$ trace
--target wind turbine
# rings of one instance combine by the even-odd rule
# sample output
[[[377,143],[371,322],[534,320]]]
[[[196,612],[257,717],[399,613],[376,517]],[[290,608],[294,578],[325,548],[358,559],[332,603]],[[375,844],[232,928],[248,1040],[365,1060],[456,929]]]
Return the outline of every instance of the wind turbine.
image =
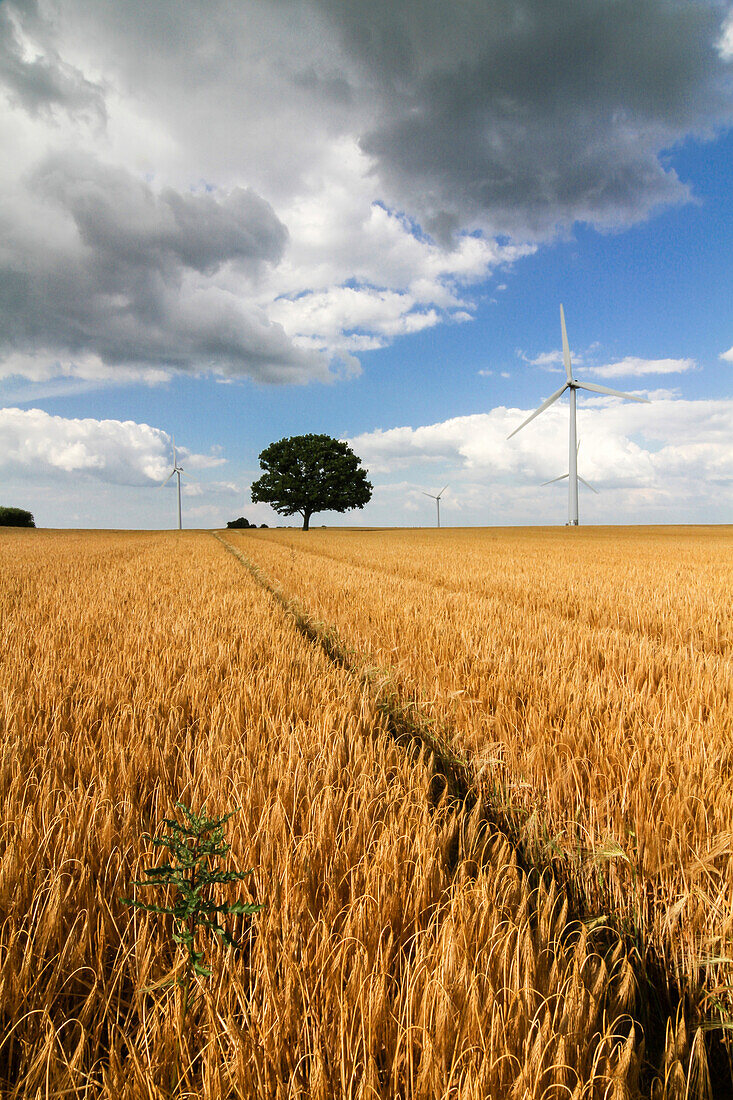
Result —
[[[448,485],[446,485],[440,490],[439,494],[436,495],[423,491],[423,495],[429,496],[436,501],[437,509],[437,527],[440,528],[440,501],[441,497]]]
[[[648,399],[587,382],[581,382],[573,377],[563,307],[561,303],[560,310],[563,352],[563,359],[567,376],[565,384],[545,401],[506,438],[511,438],[531,421],[561,397],[565,390],[569,390],[570,404],[569,437],[569,472],[567,476],[569,480],[568,495],[568,526],[578,526],[578,485],[577,460],[576,399],[576,391],[580,389],[614,396],[637,402],[648,403]]]
[[[169,475],[159,487],[162,488],[175,476],[177,477],[178,503],[178,529],[182,530],[181,495],[181,476],[184,472],[182,467],[178,465],[175,445],[174,436],[171,436],[173,453],[173,469]]]
[[[542,483],[543,487],[562,480],[569,477],[569,474],[565,474]],[[586,487],[598,495],[598,490],[596,489],[578,474],[578,481],[582,482]],[[576,448],[576,455],[578,454],[580,446],[580,440],[578,440]]]

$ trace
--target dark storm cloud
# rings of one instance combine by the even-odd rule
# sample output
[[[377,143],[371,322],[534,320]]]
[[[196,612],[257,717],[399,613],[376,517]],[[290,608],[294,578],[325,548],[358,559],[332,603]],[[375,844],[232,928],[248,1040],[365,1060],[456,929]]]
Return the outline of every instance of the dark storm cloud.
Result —
[[[75,67],[63,61],[48,39],[46,23],[39,17],[35,2],[11,4],[7,2],[0,4],[0,85],[4,86],[12,102],[16,102],[32,115],[51,112],[60,109],[73,115],[86,114],[104,123],[106,116],[103,92],[99,85],[89,80]],[[21,27],[26,36],[25,44],[21,39]]]
[[[166,187],[157,195],[148,184],[131,176],[125,169],[103,165],[91,158],[64,154],[49,159],[33,174],[32,186],[71,214],[82,241],[94,252],[95,263],[116,268],[122,263],[174,277],[183,267],[210,274],[231,260],[251,269],[263,262],[278,263],[288,235],[269,204],[250,190],[237,187],[221,198],[205,192],[183,194]]]
[[[272,381],[300,381],[310,372],[324,374],[321,357],[294,347],[279,325],[269,323],[263,313],[209,277],[235,268],[240,279],[255,278],[262,265],[278,263],[288,235],[267,202],[247,189],[235,188],[227,194],[182,194],[168,187],[159,192],[121,168],[111,168],[87,156],[64,154],[49,158],[33,173],[29,187],[52,231],[43,238],[7,225],[5,254],[0,272],[0,304],[6,319],[5,338],[16,353],[34,356],[53,348],[55,354],[97,356],[103,364],[166,367],[250,375]]]
[[[357,0],[317,0],[374,86],[381,107],[377,118],[361,133],[361,146],[377,159],[380,176],[396,199],[406,204],[410,195],[420,214],[445,231],[477,218],[498,233],[539,236],[579,219],[610,226],[625,225],[647,215],[656,204],[685,199],[686,188],[660,160],[660,153],[688,134],[707,135],[715,123],[732,120],[730,68],[715,47],[728,5],[692,0],[465,0],[458,4],[437,0],[376,0],[368,5]]]

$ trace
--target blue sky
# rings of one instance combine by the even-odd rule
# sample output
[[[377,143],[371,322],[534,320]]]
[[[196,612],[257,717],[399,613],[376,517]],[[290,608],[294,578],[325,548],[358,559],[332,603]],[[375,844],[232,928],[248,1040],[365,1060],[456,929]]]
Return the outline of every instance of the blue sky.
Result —
[[[375,495],[364,511],[316,517],[315,523],[428,525],[435,508],[423,494],[449,483],[441,508],[444,525],[562,523],[566,517],[566,483],[541,486],[567,469],[567,398],[563,399],[511,440],[505,437],[561,383],[559,304],[563,302],[577,377],[648,397],[648,406],[585,393],[579,400],[579,471],[599,492],[581,491],[581,523],[733,523],[733,313],[731,308],[733,133],[733,15],[727,2],[505,0],[460,8],[438,1],[346,5],[333,0],[213,3],[203,24],[198,4],[93,7],[75,1],[2,2],[0,14],[4,214],[0,260],[0,451],[1,503],[30,508],[40,526],[164,528],[175,523],[175,493],[158,487],[171,466],[173,434],[191,479],[184,498],[185,526],[216,527],[241,514],[259,523],[288,523],[248,497],[260,449],[286,435],[320,431],[348,439],[369,469]]]

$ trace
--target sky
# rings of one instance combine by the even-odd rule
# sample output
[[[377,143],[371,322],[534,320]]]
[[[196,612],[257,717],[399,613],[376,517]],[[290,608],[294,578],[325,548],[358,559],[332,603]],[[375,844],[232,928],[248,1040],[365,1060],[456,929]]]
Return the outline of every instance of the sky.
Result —
[[[443,526],[563,524],[566,518],[568,441],[567,394],[509,440],[508,435],[564,382],[559,307],[563,303],[575,377],[649,399],[647,404],[580,390],[578,398],[579,474],[581,523],[733,523],[733,6],[726,0],[215,0],[164,0],[89,4],[83,0],[0,0],[0,505],[27,508],[41,527],[157,529],[177,526],[175,479],[160,487],[173,467],[173,438],[185,473],[184,527],[212,528],[243,515],[256,524],[298,524],[249,498],[261,451],[273,440],[315,431],[347,440],[368,470],[374,496],[363,510],[314,516],[312,525],[433,526],[439,489]]]

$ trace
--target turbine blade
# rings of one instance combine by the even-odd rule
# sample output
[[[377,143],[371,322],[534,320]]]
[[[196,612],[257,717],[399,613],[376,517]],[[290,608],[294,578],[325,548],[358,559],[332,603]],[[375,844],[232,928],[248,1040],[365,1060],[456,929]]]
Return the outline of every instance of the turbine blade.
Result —
[[[583,484],[597,495],[598,495],[599,491],[589,484],[585,479],[578,475],[578,480],[583,483]]]
[[[555,401],[561,396],[568,387],[567,381],[562,387],[553,394],[550,397],[506,438],[509,439],[516,434],[532,420],[537,416],[544,411]]]
[[[424,491],[422,491],[423,495],[425,495],[431,498],[432,499],[438,499],[432,494],[428,493]]]
[[[166,478],[164,482],[159,485],[158,488],[161,488],[165,486],[171,479],[175,474],[176,472],[177,471],[173,470],[170,475]]]
[[[173,457],[173,465],[175,469],[177,463],[176,456],[176,452],[174,436],[171,436],[172,441]]]
[[[543,483],[542,482],[542,487],[550,484],[556,482],[563,480],[569,477],[568,473],[557,477]]]
[[[445,485],[440,491],[440,493],[438,494],[436,499],[439,499],[447,488],[448,486],[449,485]]]
[[[560,305],[561,325],[562,334],[563,358],[568,382],[572,380],[571,361],[564,314],[563,305]]]
[[[595,384],[584,382],[578,382],[576,387],[595,392],[610,395],[641,403],[650,403],[649,399],[619,391]]]

